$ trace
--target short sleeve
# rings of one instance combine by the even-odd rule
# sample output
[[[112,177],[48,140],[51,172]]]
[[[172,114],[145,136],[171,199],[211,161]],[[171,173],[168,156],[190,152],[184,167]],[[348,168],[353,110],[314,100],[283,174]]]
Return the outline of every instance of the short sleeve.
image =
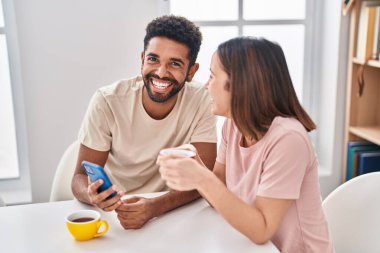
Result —
[[[88,108],[82,123],[78,136],[80,142],[87,147],[100,151],[109,151],[111,147],[112,139],[111,127],[114,123],[112,112],[107,103],[104,97],[100,91],[97,91],[93,96],[91,100]]]
[[[204,98],[201,107],[199,111],[202,114],[197,123],[194,129],[194,131],[191,137],[190,142],[190,143],[205,142],[212,143],[216,143],[216,116],[212,114],[211,109],[211,105],[209,99]]]
[[[296,132],[292,132],[283,136],[275,142],[269,151],[267,156],[264,161],[261,177],[257,194],[258,196],[283,199],[298,199],[305,174],[311,163],[310,151],[306,141],[303,136]]]
[[[221,140],[220,144],[219,145],[216,161],[221,164],[225,165],[226,163],[226,159],[227,141],[227,130],[229,121],[227,118],[224,122],[222,129]]]

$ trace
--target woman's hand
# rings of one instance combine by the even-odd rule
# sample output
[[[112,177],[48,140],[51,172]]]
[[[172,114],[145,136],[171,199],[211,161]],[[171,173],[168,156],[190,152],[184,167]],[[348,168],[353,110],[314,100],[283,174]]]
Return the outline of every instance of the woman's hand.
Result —
[[[166,180],[167,186],[175,190],[182,191],[187,191],[197,189],[199,189],[202,183],[207,179],[209,175],[213,175],[211,171],[194,159],[176,155],[160,155],[157,160],[157,163],[160,167],[159,171],[160,171],[162,179]]]
[[[196,153],[195,160],[201,164],[203,166],[205,166],[199,155],[197,150],[194,145],[190,144],[183,144],[183,145],[173,148],[174,149],[179,149],[192,151]]]

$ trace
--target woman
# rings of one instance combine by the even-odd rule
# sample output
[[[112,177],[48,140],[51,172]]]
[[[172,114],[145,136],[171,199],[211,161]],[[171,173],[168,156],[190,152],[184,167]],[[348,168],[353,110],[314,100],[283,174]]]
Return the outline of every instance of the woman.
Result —
[[[321,203],[316,156],[307,133],[317,127],[299,103],[294,90],[283,52],[280,46],[264,39],[241,37],[222,43],[212,57],[210,78],[206,85],[212,99],[212,110],[214,114],[227,117],[222,130],[222,140],[213,172],[207,170],[201,161],[172,155],[158,157],[162,178],[167,181],[167,185],[176,190],[184,191],[196,189],[231,225],[254,242],[260,244],[271,240],[283,253],[310,252],[333,252],[333,249]]]

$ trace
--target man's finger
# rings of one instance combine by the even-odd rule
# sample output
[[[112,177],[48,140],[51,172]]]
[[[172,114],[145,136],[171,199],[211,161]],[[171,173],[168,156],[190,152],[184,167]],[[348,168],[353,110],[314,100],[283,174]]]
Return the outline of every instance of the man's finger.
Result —
[[[101,210],[105,211],[112,211],[119,207],[122,203],[121,201],[118,201],[116,202],[110,206],[106,207]]]
[[[96,192],[99,187],[103,184],[103,180],[101,179],[98,180],[94,182],[89,184],[89,188],[91,192]]]
[[[117,186],[113,185],[110,187],[98,194],[99,198],[101,198],[103,200],[110,196],[112,193],[116,191],[116,187]],[[115,196],[110,199],[119,198],[121,198],[116,194]]]
[[[141,198],[137,197],[131,197],[133,198],[123,200],[123,204],[118,208],[120,211],[129,212],[136,212],[141,211],[143,203],[140,202]]]
[[[139,220],[135,220],[129,219],[127,220],[120,220],[120,222],[122,225],[124,229],[138,229],[142,227],[146,222],[141,221]]]
[[[122,200],[125,202],[123,203],[135,203],[141,200],[143,198],[135,196],[127,199]]]

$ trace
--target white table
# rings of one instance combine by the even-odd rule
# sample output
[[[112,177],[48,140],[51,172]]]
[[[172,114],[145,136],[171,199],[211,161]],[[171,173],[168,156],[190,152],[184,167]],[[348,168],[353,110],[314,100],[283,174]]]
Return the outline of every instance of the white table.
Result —
[[[117,219],[115,212],[102,212],[102,218],[107,220],[109,224],[109,230],[104,236],[87,241],[81,242],[74,240],[66,228],[65,219],[66,215],[74,211],[82,209],[95,209],[76,200],[5,207],[0,207],[0,252],[16,253],[21,252],[33,253],[52,252],[56,253],[63,252],[107,252],[114,253],[118,252],[129,253],[140,252],[144,253],[173,252],[178,253],[187,252],[191,253],[234,252],[245,253],[243,252],[270,253],[279,252],[271,242],[264,245],[256,245],[231,227],[224,219],[209,206],[205,200],[201,199],[183,207],[177,209],[150,221],[143,228],[136,230],[124,230]],[[144,196],[152,198],[153,194],[148,194]]]

